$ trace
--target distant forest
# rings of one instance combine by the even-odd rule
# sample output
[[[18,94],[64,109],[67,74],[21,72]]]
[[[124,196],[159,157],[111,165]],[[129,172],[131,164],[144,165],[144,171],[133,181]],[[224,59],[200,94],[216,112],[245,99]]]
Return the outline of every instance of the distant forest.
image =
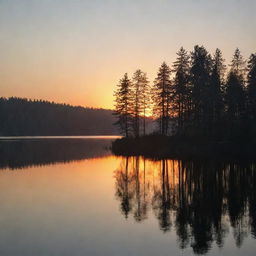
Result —
[[[113,125],[115,120],[111,110],[87,108],[62,104],[58,104],[40,100],[32,100],[20,98],[15,98],[0,98],[0,136],[12,136],[19,135],[17,136],[56,135],[114,135],[119,134],[117,130]]]
[[[226,66],[221,50],[217,48],[213,56],[208,52],[205,47],[196,45],[192,52],[188,53],[182,46],[177,53],[177,57],[171,66],[163,62],[159,69],[154,82],[150,85],[146,73],[140,70],[135,71],[131,79],[126,73],[120,81],[115,92],[115,114],[117,117],[116,125],[126,137],[139,137],[145,134],[145,125],[142,120],[144,116],[150,113],[158,121],[158,126],[157,133],[164,135],[170,135],[191,138],[204,139],[217,141],[252,140],[256,141],[255,137],[256,131],[256,54],[251,54],[248,60],[244,59],[239,49],[236,49],[230,64]]]

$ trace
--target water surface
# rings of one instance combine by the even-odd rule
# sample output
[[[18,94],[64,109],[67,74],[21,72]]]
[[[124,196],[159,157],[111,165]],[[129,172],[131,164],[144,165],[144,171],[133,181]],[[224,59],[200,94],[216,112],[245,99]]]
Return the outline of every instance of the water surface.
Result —
[[[255,164],[250,162],[187,161],[166,159],[156,161],[135,157],[116,157],[111,154],[109,147],[113,138],[107,139],[92,138],[72,139],[68,138],[56,139],[17,139],[0,141],[0,200],[1,204],[0,219],[0,255],[101,255],[192,255],[196,254],[211,255],[255,255],[256,245],[255,241],[256,231],[256,181]]]

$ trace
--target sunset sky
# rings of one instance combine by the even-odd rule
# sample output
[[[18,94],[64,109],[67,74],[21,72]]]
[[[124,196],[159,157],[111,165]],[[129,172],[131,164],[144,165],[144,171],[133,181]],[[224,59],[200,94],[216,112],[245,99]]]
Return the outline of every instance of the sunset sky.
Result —
[[[202,44],[212,53],[216,47],[221,48],[228,63],[236,47],[239,47],[244,57],[248,58],[250,53],[256,52],[256,0],[250,0],[29,0],[0,0],[0,96],[6,97],[13,96],[47,100],[85,106],[113,108],[113,91],[119,80],[126,71],[131,75],[138,67],[149,74],[150,81],[154,79],[158,68],[164,60],[170,65],[175,59],[175,54],[182,45],[190,52],[195,44]]]

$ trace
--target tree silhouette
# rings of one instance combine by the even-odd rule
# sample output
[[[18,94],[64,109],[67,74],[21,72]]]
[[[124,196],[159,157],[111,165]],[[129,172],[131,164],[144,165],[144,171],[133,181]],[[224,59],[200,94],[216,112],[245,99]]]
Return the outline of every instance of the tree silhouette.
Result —
[[[143,91],[146,85],[144,84],[148,81],[146,81],[145,74],[144,74],[140,69],[136,70],[133,76],[132,83],[132,99],[133,107],[132,111],[133,123],[133,132],[135,137],[139,137],[140,136],[141,124],[141,118],[143,115],[144,110],[143,108],[144,98]]]
[[[210,82],[209,101],[210,109],[209,107],[210,112],[209,121],[210,121],[209,128],[211,130],[211,134],[216,137],[218,138],[221,132],[222,127],[220,126],[224,125],[221,123],[224,113],[223,91],[224,79],[224,75],[226,67],[224,63],[224,60],[222,56],[222,52],[217,48],[213,57],[212,71],[211,73]]]
[[[131,82],[128,77],[127,73],[125,73],[123,78],[120,81],[120,82],[117,87],[118,87],[114,94],[115,98],[115,110],[114,115],[118,116],[117,117],[117,120],[115,124],[119,126],[120,132],[126,136],[127,137],[130,135],[131,131],[131,125],[132,105],[132,95]]]
[[[152,89],[153,111],[153,115],[157,118],[159,125],[159,130],[162,135],[166,135],[168,134],[169,124],[171,112],[171,96],[172,90],[170,74],[171,74],[171,70],[168,65],[164,62],[163,62],[160,68],[156,78]]]
[[[149,82],[146,73],[143,73],[142,76],[142,86],[140,94],[141,94],[141,104],[143,120],[143,134],[145,137],[146,133],[146,115],[147,113],[150,109],[150,91],[151,93]]]
[[[241,131],[244,123],[245,111],[245,100],[244,81],[245,63],[239,49],[236,49],[231,64],[231,68],[227,78],[225,100],[226,98],[227,116],[228,128],[230,131],[229,137],[233,138],[237,137],[238,138],[242,135]]]
[[[129,136],[133,136],[137,138],[142,134],[140,133],[146,134],[146,114],[149,109],[150,91],[149,83],[146,74],[139,69],[138,68],[133,75],[132,81],[129,80],[127,73],[124,76],[120,81],[114,94],[115,98],[115,109],[114,114],[117,118],[115,125],[117,125],[122,133],[127,137]]]
[[[172,103],[175,114],[176,112],[177,118],[177,129],[178,133],[183,133],[185,128],[185,124],[188,122],[191,104],[190,103],[190,92],[191,94],[189,83],[190,74],[188,73],[190,72],[189,57],[186,51],[183,47],[181,47],[177,54],[177,58],[173,65],[174,78],[173,87],[173,92]]]
[[[193,122],[194,132],[203,134],[208,132],[210,124],[209,123],[210,112],[211,108],[209,100],[210,88],[210,83],[211,67],[212,63],[210,55],[204,47],[196,45],[193,52],[191,54],[191,70],[190,75],[192,90],[191,96],[192,104],[192,108]]]

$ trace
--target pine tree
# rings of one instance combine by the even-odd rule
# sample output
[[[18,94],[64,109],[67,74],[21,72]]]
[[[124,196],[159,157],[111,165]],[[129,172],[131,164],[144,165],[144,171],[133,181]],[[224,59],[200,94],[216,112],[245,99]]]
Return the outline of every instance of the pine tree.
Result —
[[[142,107],[143,125],[143,134],[145,137],[146,131],[146,117],[148,110],[149,112],[150,106],[150,87],[148,79],[146,73],[143,73],[142,78],[142,88],[141,93],[142,103],[141,107]]]
[[[224,111],[223,92],[224,76],[226,67],[225,66],[224,61],[225,61],[222,56],[222,52],[217,48],[214,55],[213,60],[213,65],[210,80],[209,100],[210,108],[210,117],[209,117],[211,124],[211,129],[216,135],[216,128],[219,128],[220,123],[223,116]]]
[[[227,108],[229,119],[238,119],[242,116],[241,115],[244,110],[245,103],[244,86],[244,81],[245,63],[239,49],[236,49],[231,63],[231,67],[230,71],[228,75],[226,89],[226,98]]]
[[[245,66],[246,62],[243,58],[239,49],[237,48],[234,53],[233,58],[231,62],[231,71],[241,78],[243,79],[245,74],[246,70]]]
[[[227,121],[229,124],[229,129],[231,133],[231,136],[235,136],[240,130],[245,113],[245,95],[244,86],[245,62],[239,50],[240,49],[236,49],[231,64],[231,68],[227,78],[226,89],[226,95],[225,100],[226,98],[227,117]]]
[[[177,131],[178,133],[182,133],[184,129],[185,123],[188,119],[189,115],[189,105],[190,107],[189,99],[190,95],[189,80],[189,74],[190,68],[189,57],[186,51],[183,47],[181,47],[177,54],[177,58],[173,65],[174,78],[173,87],[173,97],[172,101],[174,110],[177,117]]]
[[[142,97],[142,93],[144,78],[143,72],[139,69],[137,70],[136,70],[133,76],[132,85],[133,94],[132,95],[133,108],[132,112],[133,124],[133,130],[135,138],[140,136],[140,123],[143,111],[142,106],[143,99]]]
[[[191,93],[192,106],[193,122],[194,131],[201,133],[207,133],[209,128],[209,110],[210,112],[209,98],[210,78],[212,62],[210,55],[204,47],[196,45],[193,52],[191,54],[191,67],[190,71],[191,87],[192,92]]]
[[[170,77],[171,71],[168,65],[164,62],[163,63],[159,69],[159,71],[155,80],[152,90],[153,112],[153,114],[157,119],[159,123],[159,128],[160,132],[163,136],[168,134],[169,124],[171,112],[171,81]]]
[[[127,73],[125,73],[123,78],[122,78],[117,86],[117,89],[114,94],[115,100],[115,109],[114,113],[117,117],[117,121],[114,125],[118,125],[121,133],[125,135],[127,137],[129,137],[131,133],[131,118],[132,98],[131,82],[129,79]]]

